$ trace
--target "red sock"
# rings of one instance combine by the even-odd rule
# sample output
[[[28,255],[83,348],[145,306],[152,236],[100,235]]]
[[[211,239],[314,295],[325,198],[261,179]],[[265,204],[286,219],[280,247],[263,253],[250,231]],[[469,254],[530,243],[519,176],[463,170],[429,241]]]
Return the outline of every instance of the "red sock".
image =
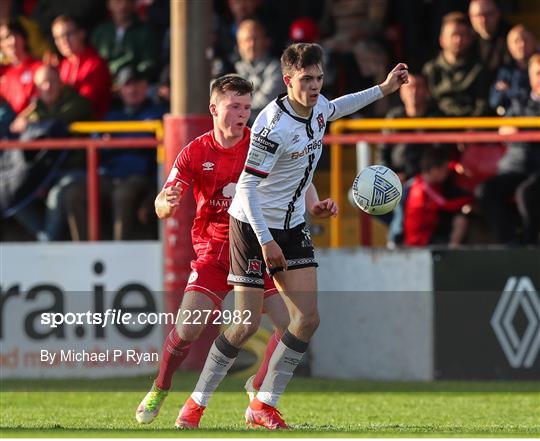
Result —
[[[253,385],[258,391],[262,385],[268,369],[268,365],[271,357],[277,345],[281,339],[281,333],[276,330],[271,336],[267,345],[265,354],[263,360],[259,369],[256,374],[253,383]]]
[[[175,328],[173,328],[165,340],[162,351],[162,357],[159,374],[155,381],[155,385],[162,390],[166,390],[170,389],[173,375],[189,353],[191,343],[183,341],[179,336]]]

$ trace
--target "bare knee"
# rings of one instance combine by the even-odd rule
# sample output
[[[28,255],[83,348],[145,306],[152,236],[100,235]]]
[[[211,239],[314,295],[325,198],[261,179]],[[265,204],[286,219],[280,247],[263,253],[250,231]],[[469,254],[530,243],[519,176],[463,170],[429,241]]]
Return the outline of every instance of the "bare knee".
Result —
[[[304,335],[310,335],[314,334],[318,327],[320,323],[320,317],[318,311],[313,311],[313,312],[302,314],[298,314],[292,321],[297,329]]]
[[[190,324],[178,323],[176,326],[177,333],[182,340],[186,342],[193,342],[197,340],[200,336],[205,326],[203,325]]]
[[[233,346],[240,347],[252,336],[256,333],[259,328],[260,324],[260,319],[254,319],[252,318],[249,323],[244,323],[236,324],[227,329],[225,335],[227,339]]]

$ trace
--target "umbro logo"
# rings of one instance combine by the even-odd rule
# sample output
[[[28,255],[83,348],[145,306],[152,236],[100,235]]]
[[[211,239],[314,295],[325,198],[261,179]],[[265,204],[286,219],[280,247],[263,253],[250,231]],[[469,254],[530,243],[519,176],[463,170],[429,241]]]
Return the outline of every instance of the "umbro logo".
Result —
[[[203,171],[213,171],[214,165],[214,163],[210,162],[206,162],[202,164],[203,167]]]
[[[300,136],[297,134],[293,137],[292,144],[294,144],[300,141]]]

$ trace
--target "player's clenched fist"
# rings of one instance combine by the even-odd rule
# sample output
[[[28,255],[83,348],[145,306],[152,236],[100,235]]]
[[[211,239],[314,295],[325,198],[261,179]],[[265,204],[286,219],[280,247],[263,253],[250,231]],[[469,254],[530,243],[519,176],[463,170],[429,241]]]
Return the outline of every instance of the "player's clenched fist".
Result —
[[[174,212],[178,206],[181,200],[183,192],[183,188],[179,185],[175,185],[162,189],[158,195],[155,200],[155,210],[157,215],[160,219],[164,219],[170,217]]]
[[[400,88],[404,84],[408,83],[408,66],[404,63],[398,63],[387,76],[386,80],[381,84],[379,86],[384,95],[386,96],[394,92]]]
[[[183,192],[181,187],[179,186],[170,186],[172,187],[168,187],[165,191],[165,197],[168,204],[171,208],[174,208],[178,206],[181,200],[182,192]]]

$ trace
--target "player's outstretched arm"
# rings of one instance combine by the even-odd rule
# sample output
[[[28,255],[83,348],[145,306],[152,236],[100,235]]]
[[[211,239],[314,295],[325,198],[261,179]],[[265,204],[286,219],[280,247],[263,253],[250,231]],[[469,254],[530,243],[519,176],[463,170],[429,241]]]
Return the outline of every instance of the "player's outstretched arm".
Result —
[[[385,81],[381,84],[379,86],[384,96],[386,96],[396,91],[404,84],[408,83],[408,66],[404,63],[398,63],[387,76]]]
[[[322,201],[320,201],[315,187],[313,183],[311,183],[306,192],[306,206],[310,214],[315,217],[322,218],[326,218],[337,215],[338,211],[338,206],[333,199],[329,198]]]
[[[171,216],[176,210],[180,203],[182,196],[183,192],[183,188],[178,185],[162,189],[155,199],[155,209],[157,216],[161,219],[165,219]]]

